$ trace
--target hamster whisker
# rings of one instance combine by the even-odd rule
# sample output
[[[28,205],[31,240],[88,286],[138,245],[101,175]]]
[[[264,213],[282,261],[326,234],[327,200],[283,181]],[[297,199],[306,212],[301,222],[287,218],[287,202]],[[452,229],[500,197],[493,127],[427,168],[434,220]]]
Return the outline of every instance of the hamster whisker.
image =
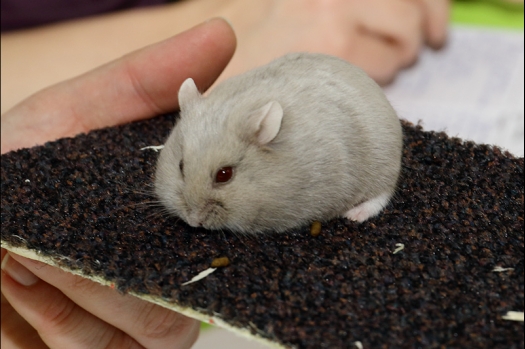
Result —
[[[238,234],[236,234],[240,243],[245,246],[245,248],[249,250],[250,249],[248,245],[245,243],[244,239],[253,239],[255,238],[254,234],[250,234],[245,232],[241,232]]]
[[[156,209],[159,207],[163,208],[162,207],[158,202],[152,201],[142,201],[144,202],[127,203],[129,204],[119,206],[115,208],[112,212],[114,212],[127,209],[135,209],[143,211],[145,210]]]
[[[120,188],[125,192],[131,194],[143,195],[151,197],[156,197],[154,190],[154,187],[153,178],[150,178],[150,181],[140,183],[141,187],[140,188],[136,187],[134,182],[132,186],[130,183],[126,183],[122,181],[115,180],[115,179],[111,180],[112,183],[113,181],[116,185],[115,186]],[[142,188],[143,186],[150,187],[145,190]]]
[[[138,206],[157,207],[163,207],[162,203],[160,201],[156,200],[153,200],[149,201],[145,201],[133,203],[131,203],[127,206],[131,207]]]
[[[223,237],[221,238],[225,241],[229,241],[228,240],[226,236],[226,232],[225,234],[224,228],[223,230],[222,228],[218,230],[219,235]]]
[[[154,212],[146,216],[146,219],[150,219],[159,217],[162,218],[166,217],[170,217],[170,215],[168,211],[166,210],[161,210]]]
[[[243,239],[250,239],[254,237],[254,235],[258,235],[246,231],[241,224],[237,223],[235,223],[232,228],[231,231],[239,240],[242,243],[247,247],[249,247],[244,243]]]

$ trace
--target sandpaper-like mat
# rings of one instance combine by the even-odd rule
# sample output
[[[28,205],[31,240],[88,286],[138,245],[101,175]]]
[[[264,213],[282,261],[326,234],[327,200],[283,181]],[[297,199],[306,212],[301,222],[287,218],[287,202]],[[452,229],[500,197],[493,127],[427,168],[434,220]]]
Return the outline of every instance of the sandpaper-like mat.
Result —
[[[122,292],[134,294],[202,319],[237,328],[285,347],[312,348],[353,348],[357,340],[366,348],[524,348],[523,323],[501,319],[509,311],[524,311],[524,192],[524,161],[494,148],[449,138],[443,133],[423,132],[420,127],[404,123],[405,144],[402,175],[396,197],[381,215],[361,224],[339,219],[324,223],[320,236],[312,237],[308,226],[290,233],[249,236],[192,228],[179,220],[162,214],[160,207],[146,203],[156,199],[149,195],[157,152],[142,147],[162,144],[174,122],[174,116],[164,116],[147,121],[95,131],[88,134],[6,154],[1,156],[1,229],[2,247],[28,249],[27,254],[114,286]],[[207,268],[215,257],[229,257],[230,265],[219,269],[202,280],[185,286],[180,285]]]

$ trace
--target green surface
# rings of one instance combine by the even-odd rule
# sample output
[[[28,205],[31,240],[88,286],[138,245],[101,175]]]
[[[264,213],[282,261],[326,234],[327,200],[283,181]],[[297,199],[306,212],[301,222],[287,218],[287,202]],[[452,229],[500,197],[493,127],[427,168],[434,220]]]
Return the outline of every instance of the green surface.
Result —
[[[201,322],[201,330],[205,330],[213,327],[213,326],[207,323],[203,322]]]
[[[524,29],[524,8],[523,4],[515,4],[506,2],[502,0],[457,0],[452,3],[451,19],[452,23],[474,25],[479,26]]]

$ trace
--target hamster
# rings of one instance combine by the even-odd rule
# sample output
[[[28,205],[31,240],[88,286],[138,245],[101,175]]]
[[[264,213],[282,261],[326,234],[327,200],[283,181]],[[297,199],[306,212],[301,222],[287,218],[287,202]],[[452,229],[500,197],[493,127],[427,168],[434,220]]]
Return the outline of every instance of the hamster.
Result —
[[[295,53],[283,56],[266,65],[228,79],[217,86],[206,96],[201,95],[191,77],[183,82],[179,91],[180,117],[160,153],[155,174],[155,193],[169,212],[180,217],[191,226],[251,233],[270,231],[282,232],[308,223],[314,220],[328,220],[341,215],[360,223],[377,214],[387,205],[395,190],[401,166],[402,144],[402,131],[399,119],[379,86],[361,69],[335,57],[321,54]]]

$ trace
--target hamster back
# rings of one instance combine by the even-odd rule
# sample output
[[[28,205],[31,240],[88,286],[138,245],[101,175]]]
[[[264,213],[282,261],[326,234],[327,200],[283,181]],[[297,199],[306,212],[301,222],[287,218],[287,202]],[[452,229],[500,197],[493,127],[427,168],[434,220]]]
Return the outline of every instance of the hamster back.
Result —
[[[379,213],[388,203],[394,192],[400,169],[402,142],[401,126],[396,114],[377,84],[360,69],[335,57],[319,54],[296,53],[284,56],[268,64],[224,81],[206,96],[202,96],[191,79],[185,81],[179,90],[180,118],[167,140],[159,158],[155,178],[155,190],[161,201],[169,211],[185,220],[188,224],[213,229],[226,229],[246,233],[269,231],[284,231],[307,223],[313,220],[325,220],[340,216],[359,221],[363,221]]]

